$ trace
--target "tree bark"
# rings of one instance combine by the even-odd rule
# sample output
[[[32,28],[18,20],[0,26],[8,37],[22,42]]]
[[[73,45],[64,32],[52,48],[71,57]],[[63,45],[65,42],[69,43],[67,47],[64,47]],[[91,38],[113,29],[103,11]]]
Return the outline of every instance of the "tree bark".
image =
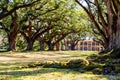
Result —
[[[16,49],[15,50],[16,44],[16,40],[15,42],[16,38],[15,36],[8,36],[8,38],[9,46],[8,51],[15,51]]]
[[[53,51],[54,50],[54,46],[53,45],[49,45],[48,49],[49,47],[49,51]]]
[[[112,50],[111,53],[111,57],[118,58],[120,58],[120,30],[119,28],[116,32],[116,33],[113,34],[110,39],[108,49],[111,50]]]
[[[59,42],[57,43],[56,44],[56,50],[59,51],[60,49],[59,50],[60,46]]]
[[[40,50],[44,50],[44,42],[40,41],[39,42],[40,46]]]
[[[120,1],[118,0],[104,0],[100,2],[99,0],[93,0],[96,2],[94,3],[93,3],[95,7],[96,8],[92,7],[90,7],[88,8],[82,4],[79,0],[75,0],[84,10],[88,15],[88,16],[92,22],[95,26],[103,40],[105,44],[105,50],[102,52],[106,53],[110,52],[112,56],[119,58],[120,58]],[[96,9],[97,13],[98,16],[96,16],[92,13],[92,10],[93,8]],[[85,1],[89,7],[91,4],[91,2],[88,2],[91,0],[85,0]],[[105,3],[104,4],[103,6],[105,7],[101,7],[101,2]],[[106,12],[105,13],[102,11],[106,10]],[[96,18],[97,17],[98,17],[98,19]]]
[[[16,39],[18,32],[18,27],[19,29],[17,22],[17,20],[18,16],[16,11],[15,11],[13,16],[12,14],[12,22],[10,26],[11,27],[13,27],[13,29],[11,29],[8,33],[7,31],[9,45],[8,51],[13,51],[17,49],[15,49],[16,45]]]
[[[52,42],[50,41],[47,42],[48,48],[49,51],[53,51],[54,49],[54,44],[50,43]]]
[[[75,50],[75,44],[73,43],[71,43],[71,50]]]
[[[27,41],[27,49],[28,51],[33,50],[33,43],[35,42],[31,41]]]

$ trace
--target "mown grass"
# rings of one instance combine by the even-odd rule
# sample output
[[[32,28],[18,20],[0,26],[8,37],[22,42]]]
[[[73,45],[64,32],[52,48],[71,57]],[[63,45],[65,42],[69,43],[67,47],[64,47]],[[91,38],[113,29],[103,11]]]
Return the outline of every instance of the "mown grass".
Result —
[[[87,57],[97,53],[97,51],[67,51],[66,54],[71,55],[73,57]]]
[[[1,74],[0,79],[3,80],[118,80],[120,79],[119,76],[107,76],[99,75],[95,75],[88,73],[85,74],[73,71],[67,69],[63,69],[49,68],[27,68],[29,69],[14,70],[10,71],[12,70],[5,71],[7,72],[0,72],[0,76]]]
[[[38,61],[43,62],[44,60],[47,61],[65,61],[71,59],[79,58],[83,58],[85,59],[87,57],[93,55],[91,54],[95,54],[98,52],[88,52],[72,51],[58,51],[60,52],[55,51],[53,52],[21,52],[23,53],[17,52],[7,52],[5,56],[11,54],[12,54],[13,58],[18,57],[15,59],[19,58],[20,59],[24,59],[23,61],[18,61],[20,62],[13,60],[12,62],[10,61],[2,62],[1,60],[0,65],[0,80],[120,80],[120,77],[118,75],[114,76],[106,75],[96,75],[91,72],[80,73],[80,72],[68,69],[49,68],[43,68],[38,66],[33,68],[20,68],[20,66],[23,66],[37,61],[33,59],[36,58],[30,59],[26,58],[30,56],[30,55],[33,56],[33,55],[36,56],[37,60]],[[21,56],[26,56],[23,58],[19,56]],[[8,56],[6,57],[10,57],[12,56]],[[3,53],[2,53],[0,54],[5,54]],[[28,54],[29,54],[29,56],[27,56]],[[42,58],[42,59],[40,58],[41,56]],[[24,60],[26,61],[24,62],[23,62]],[[32,61],[29,61],[30,60]]]

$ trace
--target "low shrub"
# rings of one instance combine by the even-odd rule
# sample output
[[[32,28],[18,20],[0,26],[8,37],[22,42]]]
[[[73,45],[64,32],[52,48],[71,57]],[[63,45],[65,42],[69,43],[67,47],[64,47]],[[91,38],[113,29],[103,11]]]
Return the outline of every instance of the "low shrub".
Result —
[[[78,68],[84,68],[84,67],[89,65],[89,62],[87,60],[81,59],[77,59],[73,60],[70,60],[67,64],[67,68],[73,69]]]
[[[47,62],[43,64],[43,67],[46,68],[61,68],[61,64],[58,62],[49,62],[51,63]]]
[[[92,63],[90,64],[84,68],[86,71],[90,71],[95,69],[96,68],[102,68],[103,66],[103,65],[96,63]]]
[[[50,61],[43,63],[40,62],[30,63],[28,65],[20,67],[23,68],[27,68],[38,67],[51,68],[66,68],[70,69],[81,68],[85,68],[83,67],[88,66],[89,62],[87,60],[81,59],[74,59],[76,60],[72,60],[65,62],[58,62]]]

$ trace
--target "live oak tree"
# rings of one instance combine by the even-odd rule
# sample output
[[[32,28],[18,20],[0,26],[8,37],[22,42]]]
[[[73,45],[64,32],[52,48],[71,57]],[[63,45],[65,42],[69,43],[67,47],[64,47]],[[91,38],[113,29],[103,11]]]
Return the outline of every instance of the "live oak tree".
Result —
[[[25,30],[22,31],[21,30],[21,34],[25,37],[25,41],[26,40],[28,44],[27,46],[27,50],[32,50],[34,41],[38,38],[39,38],[40,44],[41,42],[43,43],[47,43],[47,44],[49,48],[49,50],[53,50],[54,46],[59,44],[60,41],[65,38],[68,34],[72,33],[76,33],[80,31],[80,26],[84,26],[82,25],[79,25],[81,24],[77,21],[81,18],[78,17],[80,17],[78,13],[79,13],[78,10],[75,9],[75,5],[74,3],[70,4],[67,3],[67,1],[62,1],[64,2],[60,1],[57,3],[59,3],[59,7],[55,9],[53,6],[57,7],[56,2],[53,0],[51,0],[51,3],[48,2],[48,5],[46,2],[44,6],[38,9],[36,11],[33,6],[28,12],[30,12],[28,16],[26,16],[30,18],[29,19],[28,21],[27,19],[29,26],[26,26],[26,29],[25,28],[25,26],[23,26],[23,30],[24,28]],[[38,30],[36,31],[37,28],[34,27],[36,27],[35,25],[36,21],[40,23],[38,24],[42,24],[40,25],[38,25]],[[46,26],[45,28],[45,26],[41,28],[40,26],[42,26],[45,24],[44,23],[49,25],[47,26],[51,26],[53,27],[49,28]],[[42,32],[42,35],[40,32],[45,29],[46,28],[47,28],[47,31]],[[36,35],[37,33],[37,37],[35,37]],[[47,10],[45,9],[50,8]],[[47,24],[50,23],[52,24]],[[45,37],[40,37],[43,36]],[[41,44],[39,45],[42,46]],[[83,12],[82,14],[84,14]],[[77,14],[78,16],[76,16]],[[33,12],[35,13],[32,13]],[[82,24],[82,21],[81,23]],[[57,48],[58,50],[58,47]]]
[[[47,32],[55,26],[50,24],[53,22],[55,22],[61,19],[57,18],[52,18],[50,19],[43,16],[44,15],[48,13],[50,13],[58,8],[58,4],[56,4],[54,0],[52,0],[48,2],[43,2],[39,8],[35,8],[38,6],[37,5],[34,7],[33,7],[28,10],[26,18],[28,20],[25,20],[25,23],[24,21],[22,27],[23,27],[20,31],[20,32],[24,37],[27,43],[27,50],[31,50],[33,49],[33,45],[36,40],[40,37],[41,37],[41,35]],[[53,3],[51,7],[50,3]],[[38,5],[40,5],[39,3]]]
[[[9,50],[16,50],[16,42],[18,42],[16,38],[21,34],[18,33],[21,33],[23,37],[24,35],[25,40],[27,43],[27,50],[32,50],[34,41],[35,41],[40,37],[46,35],[47,31],[48,32],[48,34],[51,29],[53,30],[51,36],[53,36],[54,34],[54,39],[51,38],[53,37],[50,37],[51,41],[53,41],[54,44],[58,44],[59,41],[60,41],[66,36],[70,33],[75,33],[77,29],[78,30],[80,25],[79,24],[79,23],[75,21],[78,21],[79,19],[77,15],[79,14],[76,14],[78,9],[77,9],[76,5],[73,0],[69,1],[69,0],[32,0],[2,0],[0,3],[0,28],[6,32],[7,34],[9,45],[8,51]],[[55,40],[57,40],[57,41],[58,42],[54,41]],[[58,29],[61,28],[63,29]],[[56,32],[58,33],[53,33]],[[58,40],[56,39],[60,39]],[[59,27],[56,27],[57,26]],[[57,32],[58,31],[60,32]],[[42,39],[41,40],[42,42]]]
[[[41,39],[48,45],[48,49],[51,50],[53,50],[56,45],[56,50],[59,50],[60,41],[62,40],[68,35],[72,33],[76,33],[80,32],[81,28],[83,25],[81,25],[82,23],[81,24],[79,23],[80,17],[79,13],[78,15],[79,11],[77,9],[76,11],[75,5],[72,1],[71,4],[69,4],[65,2],[63,2],[61,6],[60,4],[60,8],[54,11],[47,15],[47,19],[48,18],[56,17],[61,19],[60,20],[52,23],[55,24],[55,27],[49,31],[45,34],[44,33],[44,37],[43,38],[45,39]],[[63,8],[64,6],[64,10]],[[52,15],[53,14],[55,15]]]
[[[7,34],[9,46],[8,50],[15,50],[15,46],[16,40],[15,40],[17,36],[18,32],[18,25],[17,21],[18,17],[17,12],[15,12],[10,15],[12,16],[9,16],[3,19],[1,23],[1,27],[2,25],[1,29],[3,29]]]
[[[38,1],[40,3],[41,0],[32,1],[26,0],[28,1],[20,0],[12,0],[14,1],[8,0],[2,0],[0,3],[0,18],[1,22],[0,20],[1,29],[5,30],[5,31],[7,34],[8,38],[9,46],[8,50],[15,50],[16,42],[16,38],[19,31],[20,25],[19,27],[19,22],[22,20],[18,19],[22,16],[18,16],[18,14],[19,10],[27,7],[31,7],[37,4]]]
[[[8,50],[15,50],[16,44],[16,39],[17,35],[20,30],[21,26],[22,23],[28,19],[28,17],[31,13],[32,12],[28,12],[28,8],[29,10],[33,7],[35,7],[34,11],[37,10],[37,11],[41,9],[47,2],[47,1],[38,0],[34,1],[26,1],[20,0],[16,1],[18,0],[12,1],[7,0],[0,3],[1,8],[0,6],[1,12],[0,19],[2,19],[0,23],[1,27],[2,25],[1,29],[5,30],[7,34],[8,38],[9,46]],[[50,11],[49,8],[48,11]],[[54,10],[53,8],[52,10]]]
[[[74,31],[63,29],[65,30],[59,30],[61,29],[56,30],[55,28],[51,30],[46,33],[43,40],[44,40],[44,41],[48,46],[48,50],[54,50],[54,48],[57,44],[58,47],[56,47],[57,49],[55,50],[59,50],[59,42],[64,39],[67,35],[73,32]],[[60,27],[60,26],[59,25],[59,27]]]
[[[0,3],[0,20],[12,14],[13,13],[17,10],[19,10],[19,9],[28,7],[33,6],[37,3],[41,1],[42,0],[1,0]]]
[[[105,44],[104,43],[105,47],[105,52],[111,51],[112,49],[112,53],[115,54],[116,54],[116,56],[120,57],[120,51],[119,53],[120,47],[119,43],[120,45],[120,1],[118,0],[83,0],[85,1],[81,0],[75,0],[85,11],[88,15],[91,21],[97,29],[103,40]],[[81,3],[83,2],[84,4]]]
[[[46,33],[41,36],[39,41],[43,43],[46,43],[48,46],[48,50],[54,50],[55,45],[59,44],[59,42],[63,39],[69,34],[70,34],[69,30],[64,29],[65,25],[64,27],[65,24],[62,17],[56,16],[58,17],[54,18],[48,19],[48,22],[52,23],[48,25],[51,26],[53,26],[53,28],[48,31],[46,31]],[[47,18],[49,18],[48,16]]]
[[[43,34],[47,32],[53,28],[55,26],[51,25],[52,24],[48,21],[46,22],[41,25],[37,25],[36,27],[35,22],[33,25],[31,21],[29,21],[29,25],[25,27],[28,27],[24,30],[21,30],[20,32],[24,37],[27,43],[27,50],[33,50],[33,45],[36,40]],[[40,23],[42,23],[41,21]]]

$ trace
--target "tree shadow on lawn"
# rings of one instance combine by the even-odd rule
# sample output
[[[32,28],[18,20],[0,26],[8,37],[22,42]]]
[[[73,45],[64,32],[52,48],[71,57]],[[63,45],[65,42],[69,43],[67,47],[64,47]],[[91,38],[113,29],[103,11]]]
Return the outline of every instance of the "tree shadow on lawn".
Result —
[[[18,63],[0,63],[0,71],[13,70],[19,69],[18,68],[17,66],[21,65]]]
[[[89,73],[86,74],[87,73],[82,73],[78,71],[74,71],[73,69],[66,69],[68,68],[64,69],[59,67],[58,64],[51,64],[53,65],[49,65],[49,66],[45,68],[41,68],[40,66],[34,67],[28,68],[30,67],[26,68],[21,68],[17,67],[13,66],[15,67],[10,67],[8,70],[6,67],[6,69],[3,67],[4,70],[0,69],[3,71],[0,71],[0,75],[1,79],[0,77],[1,80],[3,76],[6,76],[5,79],[14,78],[19,78],[23,76],[33,76],[49,73],[47,74],[50,75],[52,74],[49,74],[50,73],[58,72],[59,74],[59,72],[65,74],[62,76],[69,74],[71,74],[80,75],[80,76],[79,77],[83,78],[87,78],[89,80],[102,80],[101,78],[105,78],[103,79],[104,80],[104,79],[107,80],[120,80],[120,77],[119,76],[115,76],[114,74],[114,76],[108,75],[101,75],[87,74]],[[15,65],[17,64],[18,67],[19,63],[13,63],[11,64],[0,64],[4,66]],[[82,76],[81,76],[83,74],[87,75],[86,76]],[[90,75],[91,75],[91,76],[87,76],[88,75]],[[26,64],[25,62],[24,64]],[[93,77],[92,75],[94,75]]]
[[[55,72],[60,72],[67,73],[72,71],[68,69],[64,69],[50,68],[43,68],[40,66],[38,66],[30,68],[21,68],[21,65],[25,65],[29,63],[30,64],[34,63],[32,62],[24,62],[20,63],[0,63],[0,77],[3,76],[8,75],[14,77],[28,76],[31,75],[29,76],[40,74],[50,73]]]
[[[25,69],[22,70],[18,70],[10,71],[0,72],[0,76],[4,75],[2,76],[7,75],[14,77],[28,76],[36,76],[38,74],[43,74],[55,72],[62,72],[67,74],[67,73],[72,71],[64,69],[48,68],[38,68],[40,69],[37,68],[32,70],[32,68],[28,69],[23,70]]]
[[[80,73],[80,71],[75,71],[72,69],[67,69],[69,68],[64,69],[60,67],[62,66],[58,63],[56,63],[50,64],[52,63],[44,64],[45,66],[46,64],[46,68],[41,68],[38,66],[37,66],[39,64],[36,64],[36,65],[35,67],[33,62],[33,64],[29,63],[32,64],[28,66],[30,67],[25,68],[21,68],[21,69],[17,67],[10,67],[8,70],[4,71],[5,69],[8,69],[6,68],[3,67],[3,68],[4,70],[1,69],[2,71],[0,73],[0,77],[6,75],[8,75],[14,77],[29,76],[36,76],[38,74],[43,74],[56,72],[60,72],[66,74],[70,73],[75,74],[86,74],[84,73]],[[120,80],[120,77],[115,75],[114,76],[108,75],[95,75],[95,79],[90,79],[93,80],[99,80],[96,78],[105,78],[107,80]],[[100,62],[104,61],[103,58],[103,57],[100,57],[96,59],[95,60],[96,56],[92,56],[95,57],[94,59],[96,63],[97,61],[97,63]],[[16,65],[16,63],[12,63],[14,64],[3,64],[3,66]],[[96,68],[95,64],[94,66],[92,66],[93,69],[95,65],[95,69]],[[106,55],[104,58],[105,59],[106,59]],[[94,62],[93,59],[92,62]],[[97,67],[99,66],[98,64]],[[86,76],[87,78],[87,73]],[[62,65],[64,65],[63,63]],[[89,67],[90,69],[90,66]],[[33,68],[30,68],[31,67]]]
[[[18,68],[22,65],[25,65],[31,62],[20,62],[22,63],[18,62],[14,62],[12,63],[0,63],[0,71],[13,70],[20,70],[20,68]]]
[[[5,72],[0,72],[0,75],[1,77],[5,75],[7,76],[11,76],[10,77],[6,77],[5,79],[12,78],[18,78],[24,76],[36,76],[37,74],[41,74],[39,75],[49,73],[60,72],[64,74],[63,76],[68,74],[72,74],[71,73],[76,75],[80,75],[79,78],[83,78],[89,80],[103,80],[101,79],[105,80],[103,79],[108,80],[119,80],[120,78],[119,76],[111,76],[101,75],[97,75],[91,76],[93,75],[89,76],[89,74],[82,75],[84,74],[82,73],[78,73],[78,72],[67,69],[63,69],[51,68],[43,68],[37,69],[37,68],[34,70],[20,70]],[[50,75],[52,74],[47,74]],[[47,76],[46,77],[47,79]]]

